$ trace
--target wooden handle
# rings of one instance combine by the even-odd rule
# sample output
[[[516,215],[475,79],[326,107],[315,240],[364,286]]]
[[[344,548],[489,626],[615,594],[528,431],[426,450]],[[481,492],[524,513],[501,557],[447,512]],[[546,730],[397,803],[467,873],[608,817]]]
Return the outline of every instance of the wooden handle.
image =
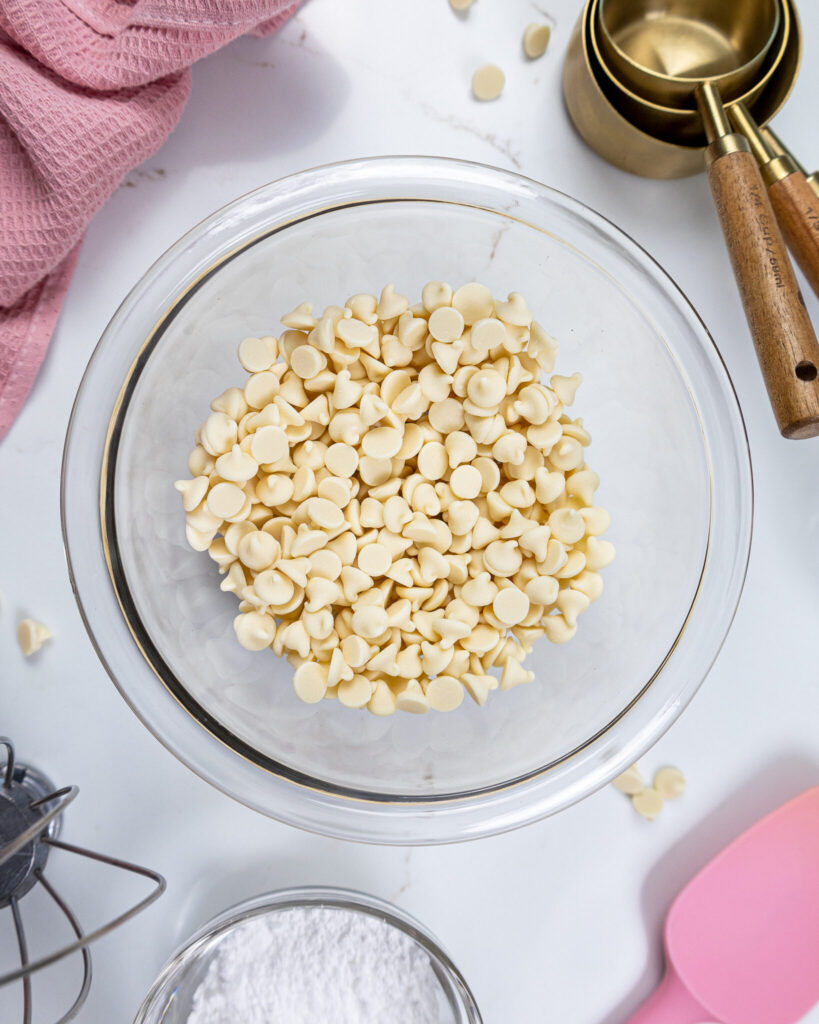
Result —
[[[769,197],[786,242],[814,292],[819,296],[819,196],[815,193],[802,172],[797,171],[769,186]]]
[[[819,345],[802,297],[754,157],[748,151],[733,151],[717,157],[708,168],[709,182],[772,407],[781,433],[787,438],[806,438],[819,435]]]

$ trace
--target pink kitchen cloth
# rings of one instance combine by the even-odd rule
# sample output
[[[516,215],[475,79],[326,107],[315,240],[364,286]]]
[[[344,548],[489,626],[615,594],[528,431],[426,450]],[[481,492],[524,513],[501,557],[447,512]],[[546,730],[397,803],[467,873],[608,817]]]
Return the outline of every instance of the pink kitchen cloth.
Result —
[[[46,351],[74,267],[79,243],[90,218],[119,184],[126,173],[157,150],[180,118],[190,89],[192,63],[244,33],[266,34],[278,28],[298,7],[300,0],[0,0],[0,439],[6,433],[27,396]]]

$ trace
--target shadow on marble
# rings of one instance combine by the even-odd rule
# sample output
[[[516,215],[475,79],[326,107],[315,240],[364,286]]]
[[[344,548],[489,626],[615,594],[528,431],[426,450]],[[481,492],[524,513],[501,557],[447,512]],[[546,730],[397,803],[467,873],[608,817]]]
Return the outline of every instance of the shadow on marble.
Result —
[[[244,865],[232,864],[227,872],[221,864],[211,864],[190,887],[182,908],[176,919],[176,928],[170,946],[180,946],[195,931],[212,918],[240,902],[269,892],[300,886],[323,886],[353,889],[389,899],[390,879],[388,870],[381,876],[373,874],[372,864],[361,857],[359,847],[355,844],[333,842],[316,837],[309,845],[277,851],[272,849],[269,857],[259,861],[258,852]]]
[[[298,150],[324,134],[341,111],[350,92],[349,78],[336,57],[315,42],[300,23],[292,22],[279,34],[266,39],[242,37],[194,67],[192,96],[174,136],[184,144],[188,165],[234,164],[237,160],[257,160]]]

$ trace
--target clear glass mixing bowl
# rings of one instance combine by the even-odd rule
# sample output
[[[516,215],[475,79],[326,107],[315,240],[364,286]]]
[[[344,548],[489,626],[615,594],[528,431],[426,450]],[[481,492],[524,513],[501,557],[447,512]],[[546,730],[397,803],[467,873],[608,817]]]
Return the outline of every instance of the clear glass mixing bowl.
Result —
[[[397,907],[371,896],[345,889],[309,887],[284,890],[258,897],[242,903],[213,919],[193,936],[167,963],[138,1011],[134,1024],[186,1024],[192,1008],[194,994],[206,975],[223,941],[250,920],[295,908],[325,907],[374,916],[412,939],[428,958],[437,981],[440,1024],[481,1024],[482,1019],[470,990],[456,966],[430,933],[420,923]]]
[[[401,156],[325,166],[270,184],[219,211],[189,232],[149,270],[118,309],[91,359],[78,394],[67,437],[62,480],[63,526],[75,594],[99,655],[127,702],[160,740],[203,778],[256,809],[295,825],[356,840],[432,844],[507,830],[557,811],[600,787],[642,754],[677,717],[703,680],[729,628],[742,587],[749,552],[752,512],[751,470],[743,423],[729,377],[708,332],[684,296],[648,254],[605,219],[563,194],[513,173],[460,161]],[[211,398],[243,379],[235,348],[245,335],[277,332],[279,316],[307,298],[319,308],[393,281],[400,292],[415,297],[428,279],[484,282],[497,294],[520,290],[545,328],[561,341],[557,372],[582,371],[585,380],[573,409],[593,433],[589,462],[601,475],[599,502],[611,511],[617,559],[605,572],[605,594],[583,617],[576,638],[562,647],[541,640],[529,660],[537,681],[445,715],[376,717],[329,702],[306,706],[293,695],[291,666],[270,652],[251,654],[238,646],[232,630],[236,599],[219,591],[216,564],[187,547],[175,479],[184,476],[194,430],[206,416]]]

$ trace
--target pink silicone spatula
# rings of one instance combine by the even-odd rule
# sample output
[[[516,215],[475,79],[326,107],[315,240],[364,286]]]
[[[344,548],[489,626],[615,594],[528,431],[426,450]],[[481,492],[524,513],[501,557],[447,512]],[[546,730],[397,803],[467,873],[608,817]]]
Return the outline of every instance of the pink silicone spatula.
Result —
[[[688,884],[672,905],[665,925],[666,973],[661,985],[627,1024],[796,1024],[819,1000],[819,787],[810,789],[767,816],[730,844]]]

